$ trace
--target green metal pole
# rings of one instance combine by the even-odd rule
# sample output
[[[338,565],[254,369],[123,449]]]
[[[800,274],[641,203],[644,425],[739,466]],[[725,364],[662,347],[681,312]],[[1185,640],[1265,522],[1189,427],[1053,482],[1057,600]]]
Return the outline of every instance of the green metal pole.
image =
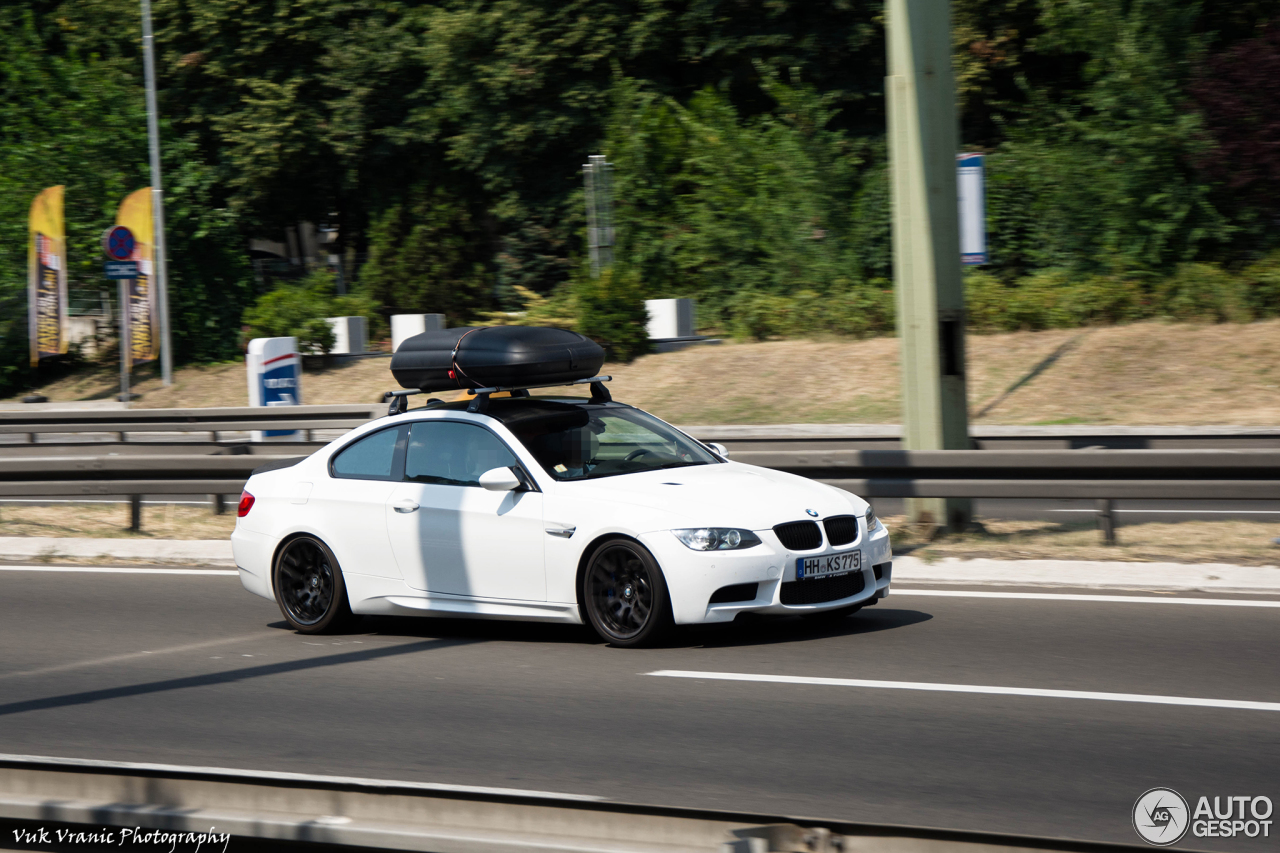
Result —
[[[904,446],[908,449],[969,449],[965,383],[964,310],[960,256],[955,155],[958,149],[958,124],[951,57],[950,0],[886,0],[889,76],[886,81],[893,210],[893,249],[903,381]],[[911,522],[935,529],[964,530],[972,519],[969,499],[909,498],[906,505]]]

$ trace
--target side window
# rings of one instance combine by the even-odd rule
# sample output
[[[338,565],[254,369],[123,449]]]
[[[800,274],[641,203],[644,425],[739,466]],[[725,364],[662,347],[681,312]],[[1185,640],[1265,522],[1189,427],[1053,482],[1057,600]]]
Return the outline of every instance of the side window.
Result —
[[[399,427],[394,427],[379,431],[358,440],[340,451],[331,464],[333,475],[340,478],[385,480],[392,478],[398,438],[402,431]]]
[[[518,461],[502,441],[483,427],[464,423],[444,421],[420,421],[411,423],[405,465],[405,480],[414,482],[447,485],[478,486],[480,475],[494,468],[519,465]]]

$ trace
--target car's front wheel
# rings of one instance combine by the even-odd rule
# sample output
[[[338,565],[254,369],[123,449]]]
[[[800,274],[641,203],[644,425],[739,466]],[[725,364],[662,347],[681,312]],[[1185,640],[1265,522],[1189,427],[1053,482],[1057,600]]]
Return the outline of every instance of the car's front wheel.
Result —
[[[603,639],[616,646],[631,647],[652,643],[668,630],[673,621],[668,590],[658,564],[647,549],[632,540],[617,538],[600,543],[589,559],[583,578],[583,602],[590,624]]]
[[[339,564],[330,549],[320,540],[310,536],[301,536],[291,540],[280,550],[273,568],[273,584],[280,609],[291,627],[303,634],[316,634],[339,630],[351,621],[352,616]]]

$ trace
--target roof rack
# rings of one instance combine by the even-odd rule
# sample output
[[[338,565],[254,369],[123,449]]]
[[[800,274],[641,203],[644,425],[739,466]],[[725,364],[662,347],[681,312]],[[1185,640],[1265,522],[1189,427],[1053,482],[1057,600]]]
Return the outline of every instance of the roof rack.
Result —
[[[508,392],[514,397],[528,397],[529,389],[589,384],[591,388],[591,403],[606,403],[612,401],[612,396],[603,383],[611,381],[612,376],[601,376],[565,382],[486,387],[466,390],[475,397],[468,404],[467,412],[486,414],[491,393]],[[384,392],[383,401],[390,400],[388,416],[398,415],[408,410],[407,397],[426,392],[411,389]],[[434,398],[428,401],[428,407],[434,402],[444,402]]]

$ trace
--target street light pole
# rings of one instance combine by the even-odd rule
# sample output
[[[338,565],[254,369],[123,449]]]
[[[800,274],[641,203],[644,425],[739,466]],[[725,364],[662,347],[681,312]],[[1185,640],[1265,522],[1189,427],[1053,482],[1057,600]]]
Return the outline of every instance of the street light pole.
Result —
[[[143,50],[151,180],[153,228],[153,273],[157,296],[157,305],[160,321],[162,382],[165,387],[172,385],[172,357],[167,280],[167,256],[165,236],[164,212],[158,128],[154,52],[150,0],[141,0],[141,8],[143,31]]]
[[[893,253],[903,377],[904,448],[914,450],[937,449],[969,449],[965,371],[965,320],[959,237],[956,162],[959,134],[951,53],[950,0],[886,0],[889,76],[886,81],[893,212]],[[934,528],[942,526],[957,532],[967,527],[971,517],[970,500],[957,498],[908,498],[907,508],[910,521]]]

